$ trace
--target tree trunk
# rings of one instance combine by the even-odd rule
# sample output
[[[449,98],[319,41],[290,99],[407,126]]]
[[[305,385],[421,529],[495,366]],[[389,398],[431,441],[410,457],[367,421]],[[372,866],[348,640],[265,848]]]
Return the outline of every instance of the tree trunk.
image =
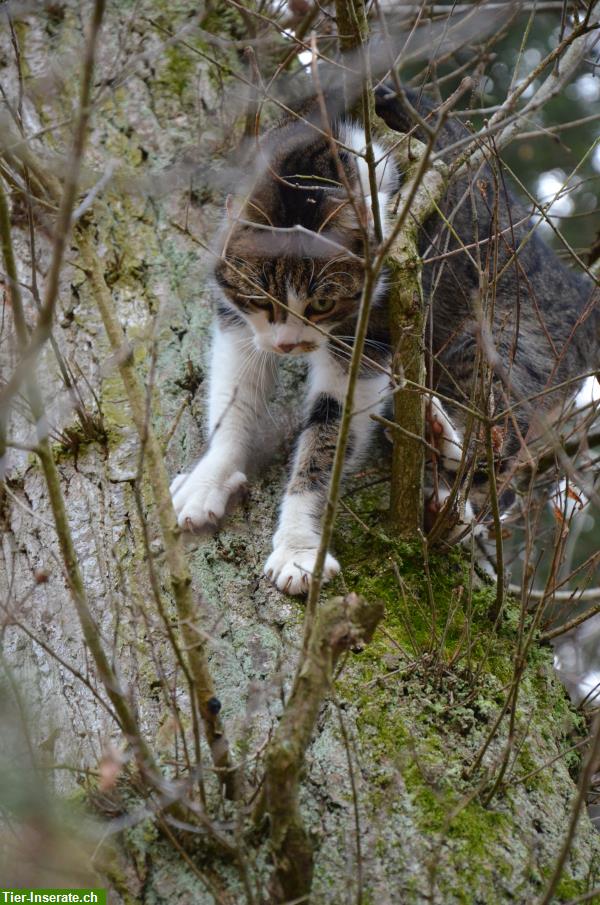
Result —
[[[549,648],[532,647],[524,667],[505,782],[486,806],[482,802],[507,749],[508,718],[504,719],[476,769],[470,771],[500,711],[512,674],[518,612],[510,606],[496,628],[488,617],[496,595],[458,551],[423,562],[421,551],[385,536],[386,484],[372,480],[387,473],[374,459],[350,485],[334,543],[344,571],[328,595],[353,591],[385,604],[383,627],[364,651],[341,658],[334,694],[322,706],[305,764],[299,808],[315,852],[312,902],[457,903],[533,902],[541,895],[562,842],[576,790],[578,751],[556,758],[579,738],[582,727],[554,676]],[[202,450],[203,400],[211,317],[210,252],[205,250],[220,216],[219,188],[227,189],[223,159],[232,146],[236,93],[222,101],[219,72],[205,61],[216,51],[188,26],[187,5],[143,3],[130,30],[129,10],[113,4],[103,29],[86,179],[90,188],[116,159],[115,178],[84,219],[128,341],[139,379],[152,388],[147,406],[172,476],[190,466]],[[3,766],[5,807],[25,823],[44,812],[41,797],[64,803],[83,785],[95,819],[69,838],[60,819],[39,845],[55,855],[55,886],[75,877],[74,835],[93,862],[83,871],[114,891],[111,902],[187,901],[197,903],[250,901],[248,889],[267,890],[270,870],[264,826],[246,839],[248,887],[207,835],[185,849],[139,799],[121,734],[96,695],[103,696],[70,600],[42,472],[33,454],[11,447],[3,506],[3,702],[10,719],[27,727],[0,742],[14,763]],[[159,615],[148,566],[151,559],[158,574],[158,592],[176,623],[149,477],[140,467],[140,444],[121,378],[79,251],[72,247],[63,271],[53,337],[92,418],[82,426],[52,347],[47,343],[36,365],[76,550],[98,631],[155,758],[167,773],[181,760],[179,733],[160,686],[174,687],[189,730],[193,717],[185,679]],[[247,791],[260,775],[260,755],[275,726],[301,649],[303,604],[278,593],[261,573],[271,539],[301,393],[302,365],[282,366],[279,387],[262,432],[249,494],[216,537],[187,538],[187,554],[199,622],[234,761],[244,766]],[[74,90],[57,79],[57,87],[45,95],[36,80],[53,59],[71,61],[83,42],[78,5],[58,4],[55,19],[29,15],[16,25],[26,88],[27,129],[31,132],[69,116]],[[591,887],[600,870],[600,840],[583,814],[555,901],[565,902]],[[22,283],[33,285],[27,219],[13,197],[13,236]],[[37,226],[37,281],[43,286],[51,248],[51,222],[41,213]],[[57,130],[31,144],[50,170],[64,157],[63,132]],[[21,445],[35,445],[35,432],[20,403],[13,408],[7,437]],[[2,867],[3,882],[34,883],[13,856]],[[9,312],[6,308],[1,370],[10,375],[18,357],[6,334]],[[21,756],[35,761],[35,803],[25,793],[33,774],[12,772]],[[203,747],[204,776],[210,802],[218,794],[207,749]],[[13,62],[1,74],[9,95],[18,91]],[[10,32],[2,25],[2,54],[12,62]],[[24,294],[29,325],[37,314],[30,292]],[[182,30],[187,46],[168,44],[168,35]],[[239,25],[232,7],[224,7],[233,34]],[[225,803],[219,819],[231,822],[235,806]],[[48,881],[42,857],[36,879]]]

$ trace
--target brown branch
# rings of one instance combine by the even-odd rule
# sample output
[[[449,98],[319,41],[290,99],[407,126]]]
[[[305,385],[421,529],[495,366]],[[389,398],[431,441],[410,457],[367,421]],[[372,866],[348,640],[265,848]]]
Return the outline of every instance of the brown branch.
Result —
[[[299,811],[298,792],[305,754],[311,738],[321,705],[331,685],[333,672],[341,653],[369,643],[385,611],[381,602],[368,603],[356,594],[330,599],[318,612],[302,667],[266,755],[265,793],[271,828],[271,845],[275,866],[272,888],[275,901],[284,902],[307,896],[311,887],[313,867],[313,850]]]
[[[526,78],[517,85],[483,129],[476,133],[469,139],[462,139],[452,145],[445,147],[440,153],[443,157],[463,144],[468,144],[467,150],[452,162],[451,172],[452,178],[464,175],[472,168],[485,160],[485,151],[481,146],[482,140],[489,135],[495,135],[495,146],[499,150],[505,147],[521,130],[528,116],[542,107],[564,87],[584,59],[590,48],[590,34],[600,26],[596,20],[591,26],[586,22],[576,26],[530,73]],[[558,60],[561,64],[560,72],[554,67],[533,96],[520,111],[516,111],[517,103],[526,90],[545,69]]]
[[[596,615],[600,614],[600,604],[596,604],[587,611],[555,628],[544,632],[538,637],[541,642],[549,641],[577,627]],[[592,589],[595,593],[595,600],[600,596],[600,590],[596,589]],[[577,592],[573,592],[572,596]]]
[[[436,165],[427,169],[428,147],[411,138],[399,146],[396,153],[400,169],[406,174],[398,202],[404,224],[395,237],[387,259],[387,265],[391,273],[389,298],[390,336],[393,353],[392,373],[399,371],[404,379],[423,386],[426,381],[425,358],[425,312],[421,280],[422,264],[417,248],[418,230],[434,210],[446,187],[446,168]],[[423,495],[425,448],[421,439],[425,434],[425,396],[404,385],[394,393],[394,419],[399,428],[394,434],[390,502],[390,522],[401,537],[417,537],[423,525]]]
[[[119,362],[119,369],[137,431],[145,446],[145,461],[156,506],[177,613],[189,670],[192,677],[196,699],[214,764],[220,771],[219,775],[228,796],[234,799],[239,794],[237,773],[232,769],[228,744],[219,716],[220,703],[217,698],[205,651],[205,636],[198,624],[197,604],[192,593],[191,578],[187,564],[180,531],[178,527],[169,490],[169,484],[161,446],[146,416],[146,399],[126,337],[117,316],[110,291],[105,279],[103,266],[95,250],[92,230],[87,224],[80,224],[75,233],[75,238],[112,348]]]

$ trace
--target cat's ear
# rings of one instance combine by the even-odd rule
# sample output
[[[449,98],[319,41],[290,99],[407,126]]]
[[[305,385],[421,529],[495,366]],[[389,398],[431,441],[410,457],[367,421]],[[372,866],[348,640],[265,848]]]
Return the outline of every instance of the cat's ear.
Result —
[[[273,225],[266,211],[268,204],[258,193],[250,198],[247,197],[244,199],[231,193],[226,196],[225,207],[226,219],[230,221],[246,221],[246,225],[252,223],[269,226]]]

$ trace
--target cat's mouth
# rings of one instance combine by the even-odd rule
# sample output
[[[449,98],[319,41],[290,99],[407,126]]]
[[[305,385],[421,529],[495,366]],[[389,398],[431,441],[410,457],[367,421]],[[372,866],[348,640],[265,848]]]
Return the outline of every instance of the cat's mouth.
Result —
[[[289,344],[283,344],[283,343],[273,347],[274,352],[279,355],[297,355],[307,353],[313,351],[317,348],[317,344],[313,342],[299,342],[301,343]]]

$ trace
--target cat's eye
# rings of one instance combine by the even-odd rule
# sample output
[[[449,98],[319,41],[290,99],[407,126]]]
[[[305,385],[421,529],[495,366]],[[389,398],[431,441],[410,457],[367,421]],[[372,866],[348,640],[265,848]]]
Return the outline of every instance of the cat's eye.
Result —
[[[270,298],[266,296],[254,296],[253,304],[257,307],[266,309],[271,307],[272,303]]]
[[[240,298],[249,302],[256,307],[263,308],[267,308],[271,305],[271,301],[269,297],[261,294],[240,294]]]
[[[310,301],[310,309],[317,314],[325,314],[330,312],[336,307],[336,298],[315,298]]]

